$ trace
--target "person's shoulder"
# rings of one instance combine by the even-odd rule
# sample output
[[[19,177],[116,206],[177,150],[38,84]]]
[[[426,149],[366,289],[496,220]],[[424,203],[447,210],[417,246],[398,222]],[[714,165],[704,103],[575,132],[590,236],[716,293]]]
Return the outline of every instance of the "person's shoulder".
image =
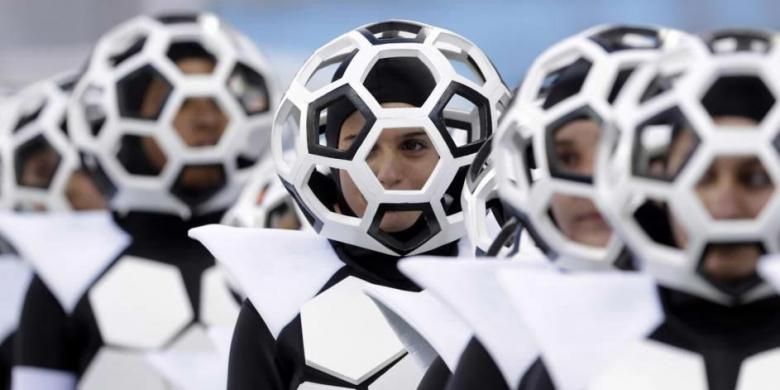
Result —
[[[327,239],[310,232],[267,229],[238,228],[221,225],[209,225],[190,230],[190,236],[203,244],[212,254],[239,291],[246,296],[270,330],[274,337],[293,319],[297,316],[302,306],[319,292],[322,288],[343,265]]]

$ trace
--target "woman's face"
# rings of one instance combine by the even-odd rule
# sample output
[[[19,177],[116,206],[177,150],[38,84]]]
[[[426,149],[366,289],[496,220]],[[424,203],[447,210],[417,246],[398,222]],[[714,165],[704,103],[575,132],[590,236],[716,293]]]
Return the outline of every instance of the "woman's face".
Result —
[[[180,138],[187,146],[196,148],[217,145],[228,124],[228,118],[212,98],[199,97],[186,99],[174,117],[173,125]],[[186,188],[208,188],[219,184],[224,178],[224,174],[220,168],[212,166],[189,166],[184,168],[179,183]],[[141,115],[150,118],[155,117],[159,112],[165,100],[169,88],[162,80],[154,78],[147,90],[141,105]],[[209,60],[200,58],[186,58],[175,62],[183,74],[210,74],[214,69],[215,64]],[[155,141],[150,137],[145,137],[142,141],[144,152],[153,166],[158,169],[162,169],[166,161],[166,157]]]
[[[365,161],[385,190],[421,190],[431,175],[440,158],[426,132],[420,128],[389,128],[383,130]],[[339,178],[341,185],[342,194],[348,206],[361,218],[365,212],[367,202],[346,170],[339,170]],[[399,232],[411,228],[421,215],[421,211],[393,211],[385,214],[380,224],[380,230],[387,233]],[[348,150],[365,123],[363,117],[357,112],[349,116],[342,125],[338,146],[339,150]],[[381,105],[386,108],[412,107],[403,103],[385,103]]]
[[[551,213],[557,226],[567,238],[578,243],[590,246],[603,247],[607,245],[613,232],[592,201],[587,198],[555,193],[551,200]],[[577,119],[566,124],[557,130],[554,135],[554,155],[550,157],[555,160],[560,170],[567,173],[582,176],[592,176],[593,172],[595,157],[601,131],[599,124],[589,119]]]
[[[715,220],[747,220],[756,218],[767,203],[774,192],[774,186],[768,174],[759,160],[753,156],[724,156],[715,158],[696,185],[696,193],[706,209]],[[752,276],[755,272],[758,259],[762,253],[757,245],[744,244],[740,245],[714,245],[704,255],[702,270],[713,279],[728,282],[742,279]],[[671,147],[668,161],[667,172],[671,175],[680,170],[689,152],[694,147],[695,139],[689,131],[679,135]],[[688,242],[688,236],[672,214],[671,219],[675,244],[684,249]],[[749,119],[740,117],[724,116],[715,119],[719,125],[744,126],[756,126],[755,122]]]

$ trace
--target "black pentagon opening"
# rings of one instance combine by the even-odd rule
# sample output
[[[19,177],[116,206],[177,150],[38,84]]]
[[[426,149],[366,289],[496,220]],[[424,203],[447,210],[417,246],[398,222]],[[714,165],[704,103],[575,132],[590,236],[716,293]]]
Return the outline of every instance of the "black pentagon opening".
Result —
[[[190,206],[195,206],[204,203],[224,188],[227,183],[227,176],[225,168],[222,164],[188,164],[183,167],[170,190],[173,195],[186,204]]]
[[[66,138],[69,138],[69,130],[68,126],[67,117],[68,116],[64,115],[63,116],[59,123],[58,127],[59,129],[63,134]]]
[[[269,110],[271,100],[264,77],[250,67],[240,62],[235,65],[227,81],[227,88],[230,93],[237,101],[244,111],[246,115],[253,115],[263,113]]]
[[[175,14],[169,14],[159,15],[155,18],[159,21],[164,24],[170,24],[193,23],[197,23],[199,19],[199,14],[195,13],[179,13]]]
[[[110,178],[103,167],[94,155],[79,152],[79,157],[82,165],[94,182],[100,192],[108,199],[112,198],[117,192],[117,187]]]
[[[372,44],[404,43],[413,42],[421,43],[425,41],[426,35],[423,26],[415,23],[404,21],[398,21],[392,20],[373,24],[359,30]]]
[[[384,245],[393,250],[401,255],[405,255],[415,250],[441,231],[430,204],[426,203],[419,204],[380,204],[368,231],[369,235]],[[392,218],[396,216],[403,218],[409,218],[415,215],[418,215],[417,220],[412,227],[400,232],[387,231],[381,226],[386,223],[386,217]],[[409,232],[417,232],[410,236]]]
[[[775,103],[775,98],[762,79],[754,75],[732,75],[719,77],[709,88],[701,100],[702,105],[712,118],[715,125],[719,125],[719,117],[740,117],[749,119],[757,124],[762,122]]]
[[[16,177],[16,182],[19,186],[45,189],[49,187],[56,174],[58,168],[61,162],[61,156],[57,151],[50,143],[43,134],[40,134],[23,143],[16,148],[13,155],[14,166],[14,170]]]
[[[89,85],[79,99],[80,105],[84,112],[84,117],[90,130],[92,136],[97,137],[100,135],[103,129],[107,118],[104,106],[104,96],[105,92],[103,88],[92,85]]]
[[[359,147],[363,142],[376,119],[372,112],[362,101],[355,91],[351,89],[347,84],[317,99],[309,107],[307,124],[307,144],[310,153],[326,157],[351,160]],[[355,136],[350,139],[346,140],[345,131]]]
[[[133,175],[154,177],[159,175],[167,162],[167,158],[156,140],[152,137],[129,134],[124,134],[120,140],[119,148],[117,154],[117,160],[127,173]]]
[[[639,102],[644,103],[649,101],[664,94],[672,89],[676,80],[680,78],[684,73],[674,73],[672,74],[657,74],[647,86],[640,97]]]
[[[195,41],[179,41],[171,44],[166,52],[166,56],[185,73],[190,74],[211,74],[214,70],[218,61],[217,57],[200,43]],[[200,59],[209,62],[212,66],[189,66],[184,68],[180,62],[189,59]]]
[[[613,83],[607,98],[608,103],[613,104],[617,98],[620,92],[628,79],[633,73],[636,68],[634,67],[628,67],[620,70],[613,81]]]
[[[587,77],[592,66],[592,62],[584,58],[579,58],[571,63],[558,68],[546,74],[544,77],[537,93],[537,98],[544,101],[542,109],[548,109],[569,98],[579,93]]]
[[[593,173],[597,151],[602,133],[603,121],[590,107],[582,107],[562,116],[546,127],[545,139],[546,153],[551,176],[566,180],[588,183],[592,183]]]
[[[14,125],[12,133],[15,134],[22,130],[25,127],[36,120],[41,114],[43,110],[46,106],[47,101],[44,98],[42,101],[35,105],[26,109],[18,119]]]
[[[658,199],[650,199],[643,202],[634,212],[632,216],[635,224],[643,234],[645,239],[651,242],[664,247],[672,249],[680,249],[680,246],[674,236],[675,229],[679,235],[687,236],[687,233],[681,225],[672,226],[671,210],[665,201]]]
[[[402,103],[415,107],[422,107],[436,86],[436,82],[430,69],[417,57],[392,57],[378,60],[371,68],[363,83],[366,88],[378,103],[382,104],[389,103]]]
[[[706,41],[711,53],[724,54],[742,52],[767,53],[772,47],[771,43],[772,41],[771,37],[767,32],[752,30],[723,30],[713,33]]]
[[[762,243],[758,242],[728,242],[726,243],[708,243],[698,263],[697,272],[706,280],[722,292],[737,300],[763,282],[757,271],[758,259],[767,252]]]
[[[123,43],[115,49],[113,54],[109,58],[109,62],[113,67],[117,67],[126,61],[142,51],[147,39],[146,35],[133,35],[135,36],[126,37]]]
[[[301,221],[299,220],[294,208],[295,206],[286,201],[282,201],[268,212],[264,227],[269,228],[296,230],[301,229]]]
[[[172,90],[172,86],[155,68],[150,65],[146,65],[131,73],[117,82],[117,97],[119,112],[122,117],[135,119],[148,120],[157,120],[165,105]]]
[[[674,181],[687,166],[689,161],[700,143],[700,138],[678,107],[672,107],[640,123],[635,130],[631,156],[632,174],[639,177],[670,182]]]
[[[609,53],[625,50],[637,50],[644,49],[649,50],[661,48],[662,43],[658,30],[651,28],[628,26],[619,26],[600,31],[589,38],[596,43]]]
[[[353,47],[349,47],[325,60],[323,60],[305,82],[305,86],[308,91],[314,92],[328,85],[341,79],[352,60],[359,50]]]
[[[487,98],[478,92],[462,84],[454,82],[447,89],[429,116],[432,121],[440,131],[452,154],[455,158],[477,153],[479,149],[492,133],[492,113],[490,107],[490,103]]]
[[[323,222],[317,218],[303,200],[293,185],[286,181],[280,178],[280,180],[286,189],[298,206],[309,224],[313,228],[315,232],[320,232],[323,226]],[[312,185],[316,186],[324,182],[321,180],[315,180],[313,184],[311,177],[308,184],[316,195],[321,189],[317,187],[313,187]],[[332,185],[332,180],[326,178]],[[312,176],[319,174],[315,171]]]

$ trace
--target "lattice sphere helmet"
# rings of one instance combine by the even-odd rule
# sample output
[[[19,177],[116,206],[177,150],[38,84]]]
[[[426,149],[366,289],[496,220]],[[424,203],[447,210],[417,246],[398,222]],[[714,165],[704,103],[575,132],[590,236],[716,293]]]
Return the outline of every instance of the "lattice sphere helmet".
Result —
[[[780,181],[779,139],[780,111],[775,103],[780,90],[780,41],[775,33],[756,31],[720,31],[704,39],[697,39],[663,56],[660,60],[637,71],[618,101],[614,130],[607,133],[598,163],[597,186],[608,217],[640,262],[662,285],[725,304],[752,301],[772,293],[756,272],[755,264],[761,254],[780,250],[780,200],[775,187]]]
[[[515,220],[509,218],[498,195],[495,167],[492,156],[492,139],[488,139],[479,151],[467,173],[461,199],[468,238],[476,255],[506,257],[512,256],[518,248],[516,244],[520,231]]]
[[[273,114],[279,97],[272,69],[250,40],[210,13],[156,17],[140,16],[123,23],[104,35],[95,46],[85,71],[76,86],[68,110],[68,124],[85,164],[110,199],[110,207],[118,212],[145,211],[172,213],[185,217],[226,209],[235,201],[252,168],[267,150]]]
[[[407,255],[423,253],[460,239],[465,233],[460,194],[466,171],[479,148],[492,132],[499,114],[508,100],[509,93],[496,70],[482,51],[466,39],[450,31],[415,22],[389,21],[359,28],[337,38],[316,51],[295,77],[275,117],[272,145],[279,175],[317,232],[331,239],[391,255]],[[413,227],[385,226],[399,221],[414,221]],[[355,210],[355,203],[364,210]]]
[[[230,208],[223,218],[223,223],[234,227],[257,228],[310,229],[308,223],[297,205],[280,180],[276,172],[275,166],[272,158],[268,158],[259,163],[245,187],[235,205]]]
[[[599,270],[614,268],[623,257],[623,247],[595,205],[595,191],[592,181],[596,148],[604,126],[614,115],[613,103],[624,83],[639,65],[656,58],[658,54],[684,40],[685,33],[663,28],[609,25],[595,27],[564,40],[545,51],[534,61],[502,121],[494,140],[494,154],[499,196],[521,221],[538,246],[563,268],[581,270]]]
[[[0,146],[2,150],[2,177],[5,201],[9,207],[21,210],[46,211],[68,211],[74,208],[74,201],[78,207],[79,200],[74,198],[85,194],[75,194],[68,189],[71,180],[82,180],[92,191],[93,200],[91,207],[103,207],[102,197],[95,191],[91,181],[85,173],[81,172],[81,165],[78,154],[69,137],[69,132],[66,120],[66,110],[72,89],[77,77],[74,73],[66,73],[33,84],[23,89],[3,102],[3,116],[0,130],[3,140]]]

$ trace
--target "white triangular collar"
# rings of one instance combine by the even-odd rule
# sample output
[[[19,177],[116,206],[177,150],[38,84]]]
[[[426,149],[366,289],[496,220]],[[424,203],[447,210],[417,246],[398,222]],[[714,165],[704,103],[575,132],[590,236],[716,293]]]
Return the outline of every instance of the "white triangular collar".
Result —
[[[315,296],[324,285],[343,264],[326,239],[311,232],[270,229],[237,228],[221,225],[209,225],[190,230],[190,236],[203,244],[226,270],[231,278],[252,303],[275,338],[288,323],[293,320],[305,303]]]
[[[430,345],[437,355],[441,357],[450,370],[454,370],[461,355],[472,336],[470,328],[448,307],[427,291],[413,292],[374,285],[370,285],[365,292],[383,309],[383,313],[391,312],[401,319],[405,327],[410,328]],[[410,333],[407,331],[396,329],[399,336]],[[413,343],[405,341],[405,345]],[[391,322],[396,326],[396,322]]]
[[[650,276],[636,273],[615,271],[609,272],[564,274],[559,272],[521,269],[499,271],[499,282],[522,317],[540,349],[545,364],[557,388],[565,390],[585,388],[625,350],[649,335],[663,321],[663,314],[655,283]]]
[[[477,258],[455,260],[421,256],[402,261],[399,267],[405,274],[421,286],[429,291],[446,304],[463,319],[493,358],[507,383],[513,388],[517,387],[522,376],[538,356],[538,351],[520,316],[497,283],[497,271],[504,269],[527,268],[548,268],[548,262],[514,261]]]
[[[52,292],[66,312],[71,312],[97,276],[108,267],[130,243],[130,236],[115,224],[110,213],[106,211],[80,212],[22,213],[0,212],[0,231],[11,243],[19,253],[20,257],[31,264],[37,274]]]

